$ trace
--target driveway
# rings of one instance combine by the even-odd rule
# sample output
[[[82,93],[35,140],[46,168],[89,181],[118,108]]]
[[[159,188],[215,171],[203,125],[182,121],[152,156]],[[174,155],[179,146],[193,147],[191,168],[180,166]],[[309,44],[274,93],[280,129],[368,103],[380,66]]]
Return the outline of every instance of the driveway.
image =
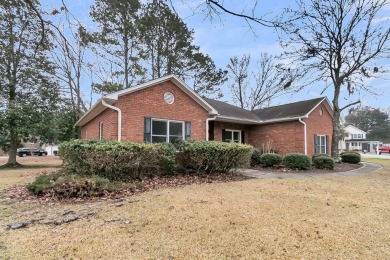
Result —
[[[283,179],[296,178],[300,179],[305,178],[326,178],[330,177],[349,176],[362,175],[371,173],[382,169],[382,166],[378,164],[372,163],[363,162],[364,166],[358,169],[353,170],[345,172],[329,173],[309,173],[311,172],[303,173],[292,173],[270,172],[262,171],[251,169],[247,169],[239,171],[242,174],[248,177],[270,179],[268,178]]]

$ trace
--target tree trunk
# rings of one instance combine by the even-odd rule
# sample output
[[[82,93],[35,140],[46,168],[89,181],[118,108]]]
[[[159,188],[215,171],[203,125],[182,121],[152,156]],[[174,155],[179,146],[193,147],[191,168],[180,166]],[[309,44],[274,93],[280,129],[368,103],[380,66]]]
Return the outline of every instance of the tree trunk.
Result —
[[[338,103],[339,97],[341,84],[337,80],[335,84],[335,89],[333,101],[333,117],[332,121],[333,125],[332,139],[331,150],[331,154],[334,159],[337,160],[339,159],[339,150],[338,146],[339,142],[338,143],[339,138],[340,128],[340,114],[339,101]]]

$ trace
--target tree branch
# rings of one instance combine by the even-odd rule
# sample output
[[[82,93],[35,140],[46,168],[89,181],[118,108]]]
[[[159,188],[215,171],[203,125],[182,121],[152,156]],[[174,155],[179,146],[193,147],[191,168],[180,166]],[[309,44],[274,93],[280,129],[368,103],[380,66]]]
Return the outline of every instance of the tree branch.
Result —
[[[340,112],[349,107],[360,103],[362,102],[359,100],[357,101],[356,101],[345,106],[341,108],[340,107]]]

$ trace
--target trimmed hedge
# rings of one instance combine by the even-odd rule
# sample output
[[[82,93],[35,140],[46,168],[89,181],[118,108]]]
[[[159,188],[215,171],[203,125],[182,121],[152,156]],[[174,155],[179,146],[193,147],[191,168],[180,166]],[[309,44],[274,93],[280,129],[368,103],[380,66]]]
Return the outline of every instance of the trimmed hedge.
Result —
[[[177,152],[176,159],[179,169],[190,171],[212,173],[221,173],[228,172],[235,169],[248,167],[250,163],[253,151],[253,147],[249,145],[216,141],[203,141],[191,140],[193,141],[183,142],[176,144]]]
[[[271,167],[275,165],[279,164],[282,162],[283,158],[282,156],[274,153],[265,153],[260,156],[260,161],[264,166]]]
[[[297,153],[291,153],[293,154],[288,154],[284,157],[283,162],[283,163],[287,168],[294,169],[301,169],[305,170],[310,169],[311,165],[311,161],[309,156],[303,154]]]
[[[262,152],[258,149],[253,149],[253,152],[251,156],[251,166],[253,166],[257,165],[261,163],[261,159],[260,158],[262,154]]]
[[[84,140],[72,140],[74,141],[64,142],[59,146],[59,155],[64,161],[64,166],[67,173],[89,176],[96,175],[112,180],[128,180],[141,178],[141,177],[150,175],[172,174],[175,167],[175,149],[172,144],[162,143],[138,143],[110,141]]]
[[[42,175],[37,177],[32,183],[27,185],[27,189],[33,194],[39,196],[45,195],[49,194],[56,197],[61,198],[103,196],[104,194],[113,192],[119,189],[121,185],[116,182],[112,182],[105,178],[94,175],[89,177],[81,176],[73,174],[66,174],[58,173],[56,174]]]
[[[313,155],[312,156],[312,160],[313,160],[318,157],[323,157],[332,158],[330,155],[326,154],[315,154]]]
[[[315,168],[320,169],[330,169],[330,170],[334,169],[335,165],[335,163],[334,159],[328,156],[318,156],[314,157],[313,155],[313,164]]]
[[[342,162],[347,163],[357,164],[358,163],[361,161],[361,155],[357,153],[353,152],[344,152],[340,154],[341,160]]]

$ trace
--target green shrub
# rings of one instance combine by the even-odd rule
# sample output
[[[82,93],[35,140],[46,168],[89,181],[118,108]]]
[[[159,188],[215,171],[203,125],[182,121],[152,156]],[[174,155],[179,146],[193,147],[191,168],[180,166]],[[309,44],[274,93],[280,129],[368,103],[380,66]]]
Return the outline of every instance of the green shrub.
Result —
[[[341,160],[342,162],[347,163],[357,164],[358,163],[361,161],[361,157],[360,154],[353,152],[344,152],[340,154]]]
[[[334,159],[329,157],[330,156],[315,156],[317,157],[313,157],[313,164],[315,168],[320,169],[334,169],[335,163]]]
[[[284,157],[283,162],[283,163],[287,168],[294,169],[302,169],[307,170],[305,169],[310,169],[311,163],[309,156],[303,154],[297,153],[291,153],[293,154],[288,154]]]
[[[253,151],[251,157],[251,165],[253,166],[257,165],[261,163],[260,159],[262,152],[261,154],[261,150],[257,149],[253,149]]]
[[[280,155],[273,153],[264,153],[263,155],[262,153],[260,160],[263,165],[268,167],[272,167],[273,166],[281,163],[283,159],[284,158]]]
[[[99,196],[103,196],[104,194],[113,192],[119,189],[121,185],[117,182],[112,182],[108,179],[97,176],[92,176],[88,177],[71,174],[64,174],[59,173],[55,174],[43,175],[37,177],[32,183],[27,185],[28,191],[35,195],[40,196],[49,194],[51,196],[58,198],[86,197]]]
[[[332,158],[330,155],[326,154],[316,154],[312,155],[312,161],[317,157],[325,157]]]
[[[74,141],[64,142],[59,146],[59,154],[64,161],[64,166],[67,173],[90,176],[95,175],[101,176],[110,180],[125,180],[138,179],[144,176],[152,175],[171,174],[175,168],[175,149],[172,144],[162,143],[141,143],[125,142],[107,141],[85,140],[72,140]]]
[[[234,143],[228,143],[216,141],[197,141],[193,140],[192,141],[177,143],[176,148],[178,149],[176,158],[179,168],[187,171],[191,171],[211,173],[221,172],[222,173],[240,168],[244,168],[249,166],[253,150],[253,146]]]

